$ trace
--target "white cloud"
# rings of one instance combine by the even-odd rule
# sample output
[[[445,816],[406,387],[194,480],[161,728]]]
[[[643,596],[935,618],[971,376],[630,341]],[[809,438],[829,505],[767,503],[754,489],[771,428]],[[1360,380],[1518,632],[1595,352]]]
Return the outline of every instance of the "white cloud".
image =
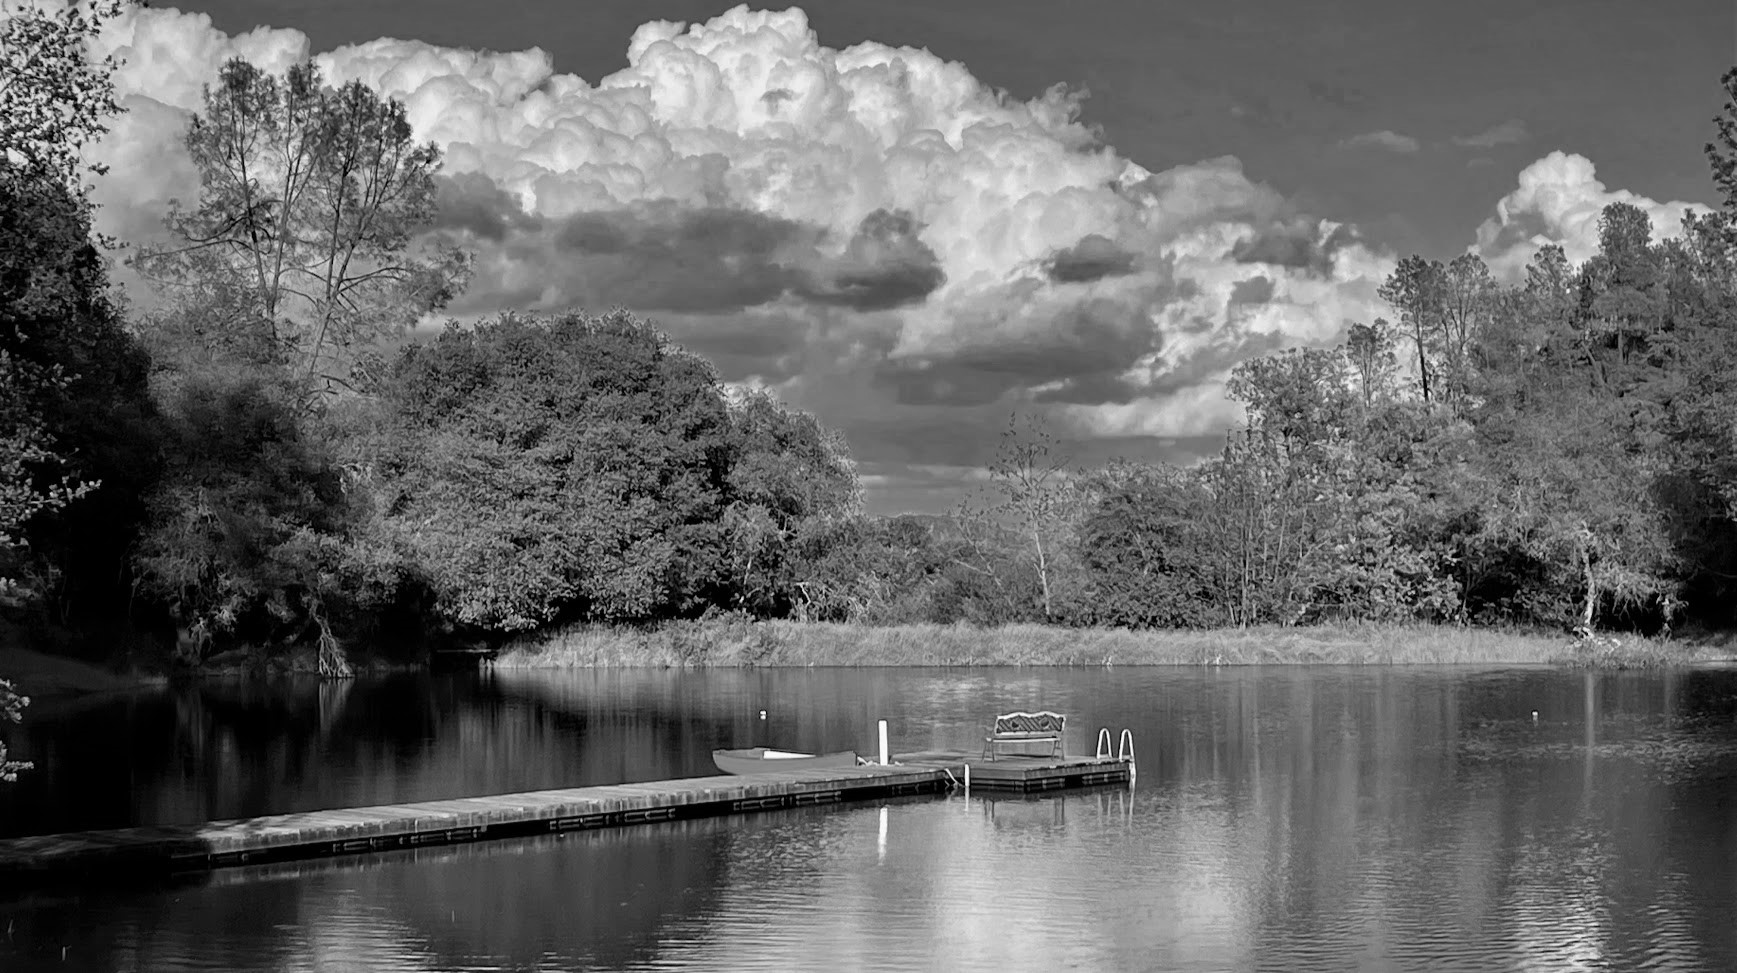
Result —
[[[1368,147],[1377,148],[1398,153],[1416,153],[1420,147],[1419,141],[1415,138],[1384,129],[1351,136],[1341,142],[1341,146],[1352,148]]]
[[[1531,164],[1519,173],[1517,188],[1498,201],[1495,214],[1478,228],[1473,249],[1487,262],[1498,278],[1513,281],[1523,279],[1525,267],[1541,245],[1561,244],[1569,261],[1578,263],[1595,254],[1598,248],[1598,221],[1604,206],[1619,202],[1632,204],[1647,213],[1653,224],[1654,241],[1678,235],[1684,210],[1707,213],[1708,206],[1680,201],[1661,203],[1626,190],[1609,190],[1596,177],[1594,164],[1586,157],[1557,150]]]
[[[1052,408],[1090,435],[1209,433],[1235,411],[1222,399],[1222,375],[1243,356],[1333,338],[1346,323],[1381,313],[1373,291],[1391,263],[1337,224],[1303,215],[1227,157],[1152,174],[1104,145],[1080,118],[1080,97],[1058,88],[1023,103],[983,84],[964,66],[919,50],[866,42],[839,51],[821,45],[802,10],[756,11],[740,6],[701,24],[644,23],[627,42],[628,67],[593,83],[555,72],[547,52],[488,53],[383,39],[314,55],[330,81],[358,79],[404,102],[418,135],[440,143],[479,258],[466,316],[504,305],[599,304],[637,279],[636,299],[658,301],[643,281],[665,280],[682,298],[651,310],[677,318],[697,348],[715,327],[737,380],[760,375],[787,399],[848,430],[855,415],[920,418],[937,409],[982,416],[990,443],[1009,406]],[[116,81],[130,111],[96,152],[117,165],[99,187],[104,228],[136,238],[156,224],[167,198],[198,192],[181,140],[185,119],[225,59],[240,54],[275,72],[311,53],[301,31],[264,28],[230,38],[203,15],[158,8],[130,12],[106,30],[100,46],[128,61]],[[884,270],[906,274],[886,301],[862,296]],[[1388,149],[1414,151],[1416,140],[1387,131],[1359,137]],[[1258,275],[1265,302],[1232,304],[1232,289]],[[870,438],[852,445],[871,461],[880,446]],[[693,266],[718,275],[714,281],[683,280]],[[782,348],[753,340],[763,323]],[[729,249],[745,238],[756,247],[747,256]]]

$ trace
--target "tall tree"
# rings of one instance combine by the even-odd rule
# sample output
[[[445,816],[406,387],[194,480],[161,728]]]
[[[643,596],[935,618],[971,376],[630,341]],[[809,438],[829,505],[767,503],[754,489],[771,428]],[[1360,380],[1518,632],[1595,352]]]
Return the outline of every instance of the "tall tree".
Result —
[[[996,525],[1013,532],[1021,538],[1022,560],[1027,562],[1037,582],[1036,605],[1046,619],[1055,617],[1062,565],[1069,549],[1070,532],[1080,511],[1077,488],[1070,471],[1070,458],[1060,452],[1058,441],[1040,420],[1029,417],[1021,431],[1017,412],[1001,435],[998,452],[987,467],[991,485],[998,497],[981,501],[977,510],[966,505],[960,513],[978,525],[973,535],[986,542],[997,534]]]
[[[1481,333],[1488,330],[1497,295],[1497,286],[1484,262],[1476,254],[1465,253],[1456,257],[1448,264],[1442,277],[1442,305],[1439,317],[1441,324],[1441,385],[1444,396],[1463,410],[1472,384],[1472,351]]]
[[[1656,356],[1666,350],[1658,345],[1664,336],[1666,284],[1659,252],[1651,243],[1651,219],[1644,211],[1626,202],[1607,205],[1599,215],[1599,250],[1587,261],[1580,276],[1582,312],[1592,337],[1610,351],[1600,377],[1609,382],[1613,370],[1618,373],[1619,391],[1627,391],[1640,376],[1632,375],[1631,357],[1636,350]]]
[[[1726,97],[1725,105],[1714,119],[1716,130],[1715,140],[1705,144],[1704,151],[1711,166],[1713,181],[1721,196],[1720,227],[1729,238],[1737,221],[1737,66],[1725,71],[1720,80]]]
[[[1227,387],[1231,396],[1247,404],[1247,426],[1230,432],[1224,452],[1195,471],[1201,493],[1189,534],[1197,552],[1189,556],[1202,586],[1227,623],[1240,626],[1270,622],[1295,625],[1308,614],[1323,558],[1331,555],[1331,520],[1338,515],[1334,485],[1343,459],[1346,436],[1361,406],[1346,353],[1306,348],[1244,362],[1236,368]],[[1188,495],[1171,490],[1172,499]]]
[[[1561,245],[1549,244],[1539,248],[1527,266],[1523,291],[1527,316],[1541,327],[1541,336],[1566,335],[1572,328],[1576,309],[1574,305],[1574,271]]]
[[[343,623],[391,597],[395,574],[390,556],[355,529],[365,510],[334,457],[336,448],[320,427],[301,421],[299,387],[270,375],[244,374],[233,376],[198,376],[176,387],[165,403],[168,449],[176,466],[147,498],[149,521],[134,554],[140,596],[166,608],[179,629],[179,648],[186,661],[198,663],[209,650],[231,644],[318,644],[318,666],[325,675],[347,676],[349,669],[340,634]]]
[[[351,457],[352,491],[370,496],[381,546],[402,552],[435,591],[437,612],[454,624],[480,633],[509,634],[564,619],[630,622],[699,613],[724,572],[718,523],[726,499],[731,445],[730,416],[710,364],[673,346],[646,323],[622,312],[599,316],[570,313],[546,318],[510,314],[471,329],[452,326],[433,343],[408,347],[393,366],[381,393],[391,414],[365,455]]]
[[[1660,470],[1655,459],[1633,448],[1620,403],[1598,390],[1565,386],[1527,408],[1485,421],[1483,449],[1496,481],[1484,517],[1486,535],[1535,561],[1545,573],[1530,610],[1541,620],[1555,620],[1593,631],[1608,611],[1639,608],[1676,593],[1676,557],[1653,484]]]
[[[1722,628],[1737,624],[1737,327],[1737,242],[1727,235],[1719,214],[1685,218],[1683,236],[1662,246],[1673,323],[1676,329],[1676,385],[1668,399],[1661,428],[1669,442],[1671,470],[1660,486],[1668,507],[1673,536],[1685,562],[1684,598],[1702,624]]]
[[[1372,325],[1353,323],[1348,330],[1345,351],[1358,378],[1358,390],[1366,410],[1390,391],[1396,364],[1394,353],[1394,337],[1388,322],[1378,317]]]
[[[764,615],[787,612],[797,594],[790,570],[789,546],[799,530],[811,519],[847,517],[860,513],[860,492],[855,471],[842,438],[821,426],[812,415],[790,408],[766,391],[750,390],[729,392],[730,440],[729,471],[726,480],[727,503],[721,521],[728,592],[724,597],[736,608]]]
[[[1401,329],[1409,335],[1414,346],[1421,395],[1425,402],[1441,397],[1439,366],[1442,307],[1446,285],[1446,271],[1440,262],[1427,260],[1417,255],[1404,257],[1378,290],[1378,295],[1397,312]]]
[[[1248,428],[1277,438],[1291,453],[1310,449],[1344,433],[1355,420],[1354,405],[1358,397],[1348,373],[1346,356],[1340,351],[1322,349],[1296,349],[1247,361],[1237,366],[1227,384],[1227,395],[1246,404]]]
[[[281,80],[238,58],[223,65],[217,85],[205,89],[205,110],[191,120],[185,142],[202,180],[197,206],[172,203],[166,224],[173,242],[140,250],[134,265],[194,306],[220,303],[236,312],[228,328],[264,339],[242,341],[301,383],[309,405],[355,384],[359,361],[383,338],[399,333],[422,315],[445,305],[464,284],[469,256],[423,235],[434,219],[437,147],[416,143],[402,103],[381,98],[358,80],[336,88],[325,85],[313,63],[296,64]]]
[[[1211,502],[1199,472],[1163,464],[1148,465],[1117,463],[1094,473],[1093,503],[1082,522],[1079,536],[1080,556],[1089,581],[1081,620],[1092,624],[1137,627],[1207,627],[1217,620],[1213,597],[1221,571],[1215,571],[1214,544],[1203,530]]]

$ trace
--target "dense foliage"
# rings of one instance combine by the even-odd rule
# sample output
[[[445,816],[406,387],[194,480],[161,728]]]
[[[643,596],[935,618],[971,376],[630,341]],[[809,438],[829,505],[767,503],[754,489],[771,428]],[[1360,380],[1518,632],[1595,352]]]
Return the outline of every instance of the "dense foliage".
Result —
[[[1357,328],[1340,349],[1293,351],[1242,365],[1231,387],[1250,417],[1219,458],[1192,470],[1123,469],[1097,477],[1097,504],[1084,522],[1085,561],[1094,578],[1091,618],[1128,624],[1293,623],[1329,618],[1412,618],[1590,628],[1613,624],[1666,628],[1687,609],[1705,625],[1733,624],[1729,561],[1737,487],[1728,460],[1735,412],[1723,385],[1737,366],[1728,216],[1686,220],[1681,238],[1653,244],[1646,214],[1620,202],[1603,211],[1600,252],[1575,269],[1555,246],[1541,249],[1521,287],[1498,287],[1475,257],[1461,256],[1446,268],[1414,257],[1402,262],[1383,291],[1405,323],[1395,343],[1384,321]],[[1407,383],[1385,359],[1409,340],[1414,355]]]
[[[80,151],[105,131],[107,118],[115,112],[112,59],[93,63],[85,55],[84,42],[121,11],[120,2],[107,0],[60,10],[33,8],[0,19],[0,243],[0,583],[10,599],[31,599],[64,618],[76,610],[112,604],[125,572],[125,551],[137,516],[139,495],[153,475],[151,404],[145,388],[145,359],[126,331],[108,293],[107,265],[92,235],[84,174],[101,168],[84,164]]]
[[[372,532],[416,567],[434,595],[436,611],[447,621],[470,628],[508,634],[574,618],[628,622],[699,614],[710,606],[775,610],[785,596],[774,567],[787,537],[805,520],[842,512],[854,502],[854,476],[836,445],[812,420],[760,395],[729,401],[708,362],[671,347],[663,336],[622,312],[601,317],[567,314],[543,320],[511,314],[473,328],[450,328],[432,344],[408,347],[392,367],[379,393],[380,423],[356,465],[374,503]]]
[[[0,679],[0,724],[20,722],[24,707],[29,704],[29,699],[18,694],[10,682]],[[0,739],[0,783],[14,782],[19,771],[31,769],[31,764],[20,761],[11,761],[7,759],[8,750],[4,739]]]

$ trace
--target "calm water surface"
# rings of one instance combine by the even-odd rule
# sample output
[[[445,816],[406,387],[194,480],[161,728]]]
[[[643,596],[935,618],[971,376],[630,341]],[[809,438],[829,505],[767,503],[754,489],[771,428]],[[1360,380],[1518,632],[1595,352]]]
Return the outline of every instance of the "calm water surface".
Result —
[[[1737,970],[1737,670],[1592,675],[1549,670],[1163,668],[497,673],[312,683],[229,684],[33,706],[15,747],[39,769],[0,794],[0,836],[711,774],[710,749],[733,744],[872,751],[876,718],[890,720],[894,750],[971,747],[995,711],[1046,706],[1070,714],[1070,751],[1090,751],[1098,726],[1132,729],[1139,754],[1137,785],[1022,798],[976,793],[739,816],[216,872],[169,885],[0,890],[0,970],[1276,970]]]

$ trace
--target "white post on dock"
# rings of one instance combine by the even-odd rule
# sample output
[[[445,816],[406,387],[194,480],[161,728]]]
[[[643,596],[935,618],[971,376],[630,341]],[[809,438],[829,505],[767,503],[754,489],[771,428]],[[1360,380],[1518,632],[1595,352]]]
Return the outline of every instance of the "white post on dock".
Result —
[[[970,791],[971,771],[969,762],[964,764],[964,785],[965,795],[968,799]]]
[[[885,719],[878,721],[879,741],[879,764],[886,767],[889,763],[888,738],[888,723]]]

